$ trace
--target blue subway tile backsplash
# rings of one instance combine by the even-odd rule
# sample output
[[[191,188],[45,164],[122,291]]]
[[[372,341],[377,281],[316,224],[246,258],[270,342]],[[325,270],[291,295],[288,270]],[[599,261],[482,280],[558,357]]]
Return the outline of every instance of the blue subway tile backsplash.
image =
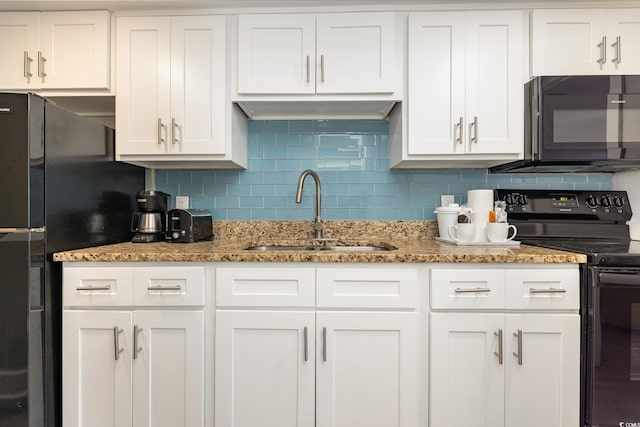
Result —
[[[326,220],[410,220],[435,219],[434,209],[440,205],[440,194],[454,194],[456,202],[465,203],[468,189],[487,188],[575,189],[609,190],[612,185],[612,176],[608,174],[517,174],[491,175],[484,169],[446,169],[390,170],[388,155],[388,128],[385,120],[298,120],[294,121],[251,121],[249,125],[248,152],[248,170],[155,170],[156,188],[175,196],[190,196],[190,207],[210,209],[215,220],[312,220],[314,215],[315,191],[313,180],[309,177],[305,182],[302,204],[296,204],[294,199],[299,175],[305,168],[318,172],[322,185],[322,218]]]

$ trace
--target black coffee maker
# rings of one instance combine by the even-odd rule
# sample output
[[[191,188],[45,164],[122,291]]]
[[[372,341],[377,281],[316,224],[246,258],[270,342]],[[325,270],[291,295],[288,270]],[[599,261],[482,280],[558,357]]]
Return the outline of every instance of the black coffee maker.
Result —
[[[131,227],[131,231],[135,232],[132,242],[137,243],[147,243],[160,241],[164,241],[167,228],[167,213],[170,207],[171,196],[165,192],[150,190],[145,190],[137,192],[136,197],[137,206],[139,211],[133,215]]]

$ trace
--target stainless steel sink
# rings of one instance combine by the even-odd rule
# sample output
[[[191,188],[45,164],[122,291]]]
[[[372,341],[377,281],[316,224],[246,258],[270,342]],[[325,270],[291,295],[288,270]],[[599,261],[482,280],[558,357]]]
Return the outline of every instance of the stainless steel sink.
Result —
[[[246,250],[257,251],[337,251],[365,252],[384,251],[389,251],[397,248],[391,247],[376,246],[334,245],[318,246],[312,245],[297,246],[279,245],[260,245],[258,246],[250,246],[244,249]]]

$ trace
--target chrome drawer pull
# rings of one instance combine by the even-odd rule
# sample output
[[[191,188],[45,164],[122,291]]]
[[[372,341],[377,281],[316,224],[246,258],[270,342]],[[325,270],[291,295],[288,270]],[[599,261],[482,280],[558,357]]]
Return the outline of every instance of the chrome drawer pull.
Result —
[[[304,361],[307,362],[308,360],[308,328],[309,327],[305,326],[303,331],[304,351]]]
[[[498,352],[494,352],[494,353],[498,358],[499,364],[502,365],[503,363],[503,331],[502,329],[498,329],[498,331],[493,334],[498,337]]]
[[[458,130],[458,137],[455,139],[456,143],[461,144],[463,143],[464,133],[464,123],[462,115],[459,119],[458,124],[457,122],[456,127]]]
[[[606,48],[607,50],[606,42],[606,36],[602,36],[602,41],[596,46],[600,48],[600,57],[597,61],[597,63],[602,65],[606,63]]]
[[[41,51],[38,51],[38,77],[46,77],[47,75],[44,70],[45,70],[45,66],[46,58],[43,56]]]
[[[327,361],[327,328],[323,326],[322,333],[322,361],[325,362]]]
[[[455,293],[486,293],[491,292],[491,288],[483,288],[478,287],[474,288],[457,288],[455,289]]]
[[[615,56],[612,60],[611,62],[616,64],[620,64],[621,62],[621,47],[620,45],[621,37],[619,36],[616,37],[616,42],[615,42],[610,46],[615,48]]]
[[[519,365],[523,365],[522,360],[523,345],[522,340],[523,342],[523,334],[522,330],[518,330],[518,331],[513,333],[513,334],[517,339],[517,353],[513,351],[513,354],[517,359]]]
[[[77,287],[76,290],[79,291],[110,291],[112,286],[108,285],[106,286],[89,286]]]
[[[552,287],[545,289],[530,288],[530,290],[529,290],[531,294],[550,293],[567,293],[566,289],[550,288]]]
[[[24,51],[23,59],[24,77],[29,78],[33,75],[30,70],[30,63],[33,61],[29,56],[27,51]]]
[[[122,329],[119,329],[116,325],[113,329],[114,335],[114,342],[115,356],[115,360],[118,361],[120,356],[120,353],[124,352],[124,348],[121,349],[119,343],[119,335],[125,331]]]
[[[179,291],[183,288],[179,285],[175,286],[150,286],[146,289],[149,291]]]
[[[162,123],[162,119],[158,117],[157,122],[157,145],[161,145],[165,143],[165,139],[163,136],[163,130],[165,129],[165,125]]]
[[[133,335],[134,333],[133,342],[133,349],[134,347],[133,354],[133,359],[137,359],[138,353],[143,350],[142,348],[138,346],[139,342],[139,340],[138,336],[141,331],[142,333],[143,328],[139,327],[138,325],[134,325],[134,330]]]

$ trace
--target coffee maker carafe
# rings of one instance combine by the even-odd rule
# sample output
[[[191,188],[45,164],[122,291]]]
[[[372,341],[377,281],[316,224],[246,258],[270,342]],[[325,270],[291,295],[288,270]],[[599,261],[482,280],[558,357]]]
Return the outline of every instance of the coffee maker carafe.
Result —
[[[135,213],[132,219],[131,231],[136,232],[131,242],[138,243],[147,243],[151,242],[164,241],[165,237],[167,220],[167,213],[170,208],[170,195],[159,191],[149,190],[139,191],[136,195],[136,200],[139,212]]]

